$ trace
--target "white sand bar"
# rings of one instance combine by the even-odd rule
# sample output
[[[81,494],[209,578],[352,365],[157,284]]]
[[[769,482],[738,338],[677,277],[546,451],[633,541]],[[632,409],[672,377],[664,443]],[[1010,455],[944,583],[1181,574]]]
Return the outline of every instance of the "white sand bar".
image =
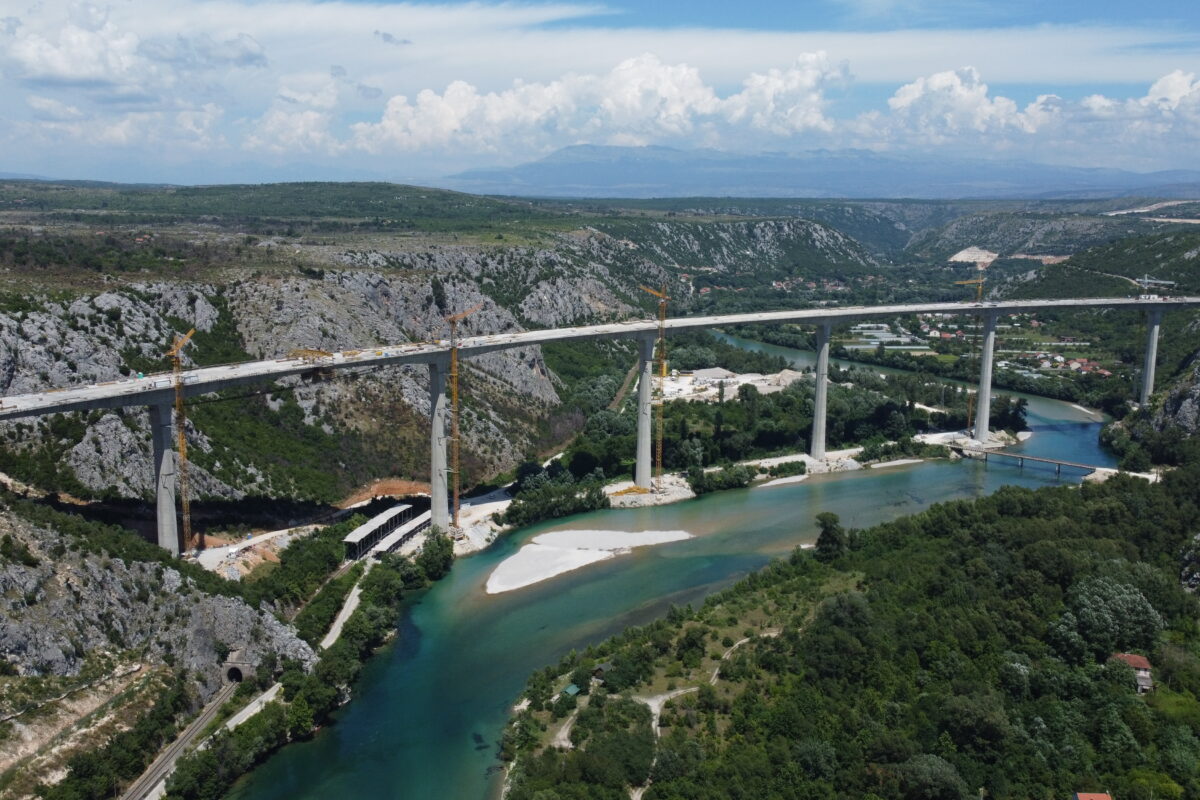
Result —
[[[633,548],[693,538],[683,530],[634,532],[590,530],[567,530],[541,534],[497,566],[488,578],[486,589],[487,594],[496,594],[522,588],[599,561],[610,559],[619,554],[627,553]]]
[[[886,462],[878,463],[871,465],[871,469],[876,469],[921,463],[924,459],[911,458],[906,459],[899,459]]]

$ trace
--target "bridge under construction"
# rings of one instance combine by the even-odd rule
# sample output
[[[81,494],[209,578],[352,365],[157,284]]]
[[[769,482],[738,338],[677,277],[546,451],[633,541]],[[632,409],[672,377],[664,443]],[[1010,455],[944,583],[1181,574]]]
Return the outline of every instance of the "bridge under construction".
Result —
[[[1145,314],[1147,331],[1138,401],[1146,403],[1153,390],[1159,333],[1164,311],[1200,306],[1200,297],[1142,298],[1093,298],[964,304],[945,303],[844,307],[647,320],[476,336],[429,343],[390,345],[325,354],[255,361],[180,371],[0,398],[0,420],[67,412],[140,406],[149,407],[153,438],[158,544],[175,554],[180,552],[176,497],[179,460],[171,445],[176,438],[171,413],[179,398],[195,397],[233,387],[274,381],[288,376],[400,365],[427,364],[431,397],[431,524],[446,530],[450,527],[447,382],[453,359],[558,341],[629,338],[639,341],[640,374],[644,383],[652,373],[659,333],[751,324],[806,324],[815,326],[817,356],[810,456],[824,459],[830,341],[834,326],[856,321],[884,319],[917,314],[954,314],[980,317],[981,332],[980,372],[973,437],[982,442],[988,435],[997,319],[1008,314],[1058,310],[1110,309],[1136,311]],[[652,397],[649,391],[638,391],[635,484],[649,490],[652,478]]]

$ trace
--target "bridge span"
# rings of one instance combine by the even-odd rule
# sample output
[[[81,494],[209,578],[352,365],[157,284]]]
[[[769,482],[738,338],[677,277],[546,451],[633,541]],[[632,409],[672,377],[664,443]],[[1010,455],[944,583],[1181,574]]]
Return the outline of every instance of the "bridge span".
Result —
[[[1057,300],[1024,300],[977,304],[949,303],[836,307],[667,319],[667,331],[697,330],[730,325],[803,323],[817,327],[817,364],[810,455],[824,459],[830,338],[834,325],[855,321],[927,313],[980,316],[983,330],[982,355],[974,438],[982,441],[988,434],[996,319],[1007,314],[1054,310],[1114,309],[1140,311],[1146,315],[1148,331],[1139,400],[1145,404],[1153,389],[1157,342],[1164,311],[1200,306],[1200,297],[1163,298],[1088,298]],[[447,472],[447,382],[450,346],[447,341],[367,347],[339,352],[318,359],[284,358],[190,369],[181,373],[185,396],[192,397],[234,387],[309,373],[423,363],[429,368],[431,399],[431,476],[433,524],[446,530],[450,523]],[[172,410],[175,393],[174,376],[165,373],[0,398],[0,420],[76,411],[141,406],[149,408],[153,442],[159,544],[177,555],[179,548],[175,495],[176,479]],[[604,338],[633,338],[639,342],[639,379],[635,483],[649,489],[651,482],[651,381],[658,320],[633,320],[616,323],[491,334],[460,339],[460,358],[551,342]]]

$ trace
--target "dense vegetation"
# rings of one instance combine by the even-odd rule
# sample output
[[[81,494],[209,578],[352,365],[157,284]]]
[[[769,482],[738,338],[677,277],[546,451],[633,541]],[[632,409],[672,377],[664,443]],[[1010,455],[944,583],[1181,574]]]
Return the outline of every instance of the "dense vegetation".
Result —
[[[593,471],[577,476],[558,461],[553,461],[547,469],[535,462],[526,462],[517,471],[517,478],[512,487],[514,498],[498,521],[515,526],[523,526],[542,520],[610,507],[609,497],[603,492],[602,474]]]
[[[191,709],[194,702],[183,676],[179,675],[160,690],[151,708],[132,723],[129,729],[114,736],[102,747],[81,753],[71,758],[68,763],[68,774],[60,781],[52,785],[39,787],[39,796],[45,800],[99,800],[113,797],[116,788],[137,778],[175,734],[178,715]]]
[[[1182,798],[1200,795],[1200,607],[1178,584],[1182,552],[1194,553],[1200,528],[1200,465],[1170,473],[1160,485],[1120,476],[1104,484],[1030,490],[1009,487],[981,500],[944,504],[864,531],[843,531],[834,515],[823,515],[817,552],[799,551],[707,600],[698,612],[675,609],[665,620],[632,629],[529,679],[530,709],[519,716],[506,737],[506,753],[521,752],[510,798],[623,798],[627,785],[643,783],[643,773],[629,767],[653,759],[646,800],[750,798],[1064,798],[1077,791],[1111,790],[1116,798]],[[606,739],[581,738],[577,749],[539,749],[539,727],[568,714],[571,701],[555,699],[556,686],[587,675],[601,659],[611,664],[604,685],[592,687],[588,708],[603,696],[598,724]],[[671,701],[663,711],[661,738],[655,742],[644,719],[624,725],[606,722],[605,709],[618,697],[658,692],[664,673],[673,683],[698,689]],[[1132,671],[1109,656],[1120,650],[1148,654],[1156,670],[1157,691],[1136,695]],[[750,638],[740,649],[726,632],[715,662],[710,654],[722,632],[741,630]]]
[[[361,578],[364,565],[360,563],[355,565],[350,571],[326,583],[292,620],[299,637],[315,648],[327,631],[337,615],[354,585]]]
[[[666,469],[685,470],[789,452],[802,452],[808,449],[813,415],[813,382],[799,379],[780,391],[764,394],[748,384],[739,387],[736,394],[717,403],[671,401],[665,406],[664,461]],[[890,376],[883,379],[869,372],[833,372],[828,393],[827,444],[830,449],[906,437],[938,427],[961,427],[966,421],[966,395],[951,392],[948,401],[960,403],[952,413],[928,412],[914,403],[947,399],[940,386],[919,376]],[[569,446],[562,461],[577,479],[594,474],[610,478],[626,473],[634,456],[636,429],[633,417],[603,410],[589,419],[579,437]],[[993,403],[992,427],[1017,431],[1024,430],[1025,401],[998,396]],[[849,389],[842,382],[854,382]]]

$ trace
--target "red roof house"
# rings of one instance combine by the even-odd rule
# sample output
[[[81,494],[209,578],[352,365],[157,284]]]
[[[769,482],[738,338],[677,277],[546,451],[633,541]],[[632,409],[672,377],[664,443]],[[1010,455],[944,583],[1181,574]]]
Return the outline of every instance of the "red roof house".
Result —
[[[1110,658],[1123,662],[1133,669],[1137,682],[1137,690],[1139,694],[1149,692],[1154,688],[1151,673],[1152,666],[1146,657],[1137,654],[1125,653],[1116,653]]]

